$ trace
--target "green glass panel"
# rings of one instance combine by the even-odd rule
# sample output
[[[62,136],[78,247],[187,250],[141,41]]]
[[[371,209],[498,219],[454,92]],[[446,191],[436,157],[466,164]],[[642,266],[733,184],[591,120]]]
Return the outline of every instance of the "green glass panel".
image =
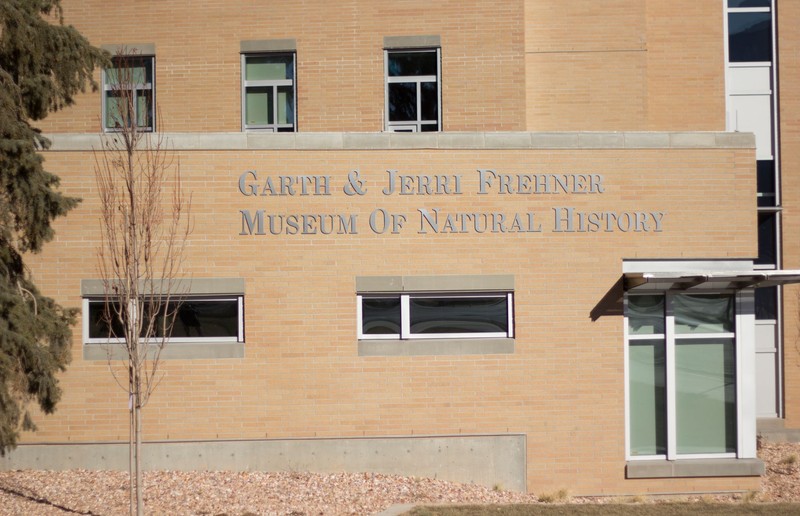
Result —
[[[137,94],[136,106],[137,114],[137,126],[142,128],[150,126],[150,118],[149,114],[150,110],[150,100],[148,92],[139,91]]]
[[[131,68],[130,76],[130,80],[132,84],[143,84],[147,82],[147,71],[145,66],[139,65]]]
[[[726,333],[734,331],[734,320],[733,297],[729,295],[712,294],[708,295],[678,295],[673,298],[673,311],[675,318],[675,330],[677,334],[706,333]]]
[[[627,299],[627,306],[628,326],[629,334],[635,335],[644,334],[663,334],[665,325],[665,313],[664,309],[665,299],[663,295],[644,295],[640,296],[629,296]]]
[[[246,58],[245,71],[245,76],[246,80],[278,80],[291,79],[293,75],[292,56],[255,56]]]
[[[105,127],[110,128],[122,127],[124,124],[121,116],[123,112],[123,99],[113,92],[106,92],[106,104],[105,123]]]
[[[144,84],[150,82],[152,60],[139,58],[137,59],[131,58],[124,61],[118,59],[116,67],[106,69],[106,80],[108,85],[116,85],[122,83],[133,85],[138,84]],[[124,63],[125,66],[119,66]]]
[[[676,343],[675,357],[676,367],[676,412],[677,454],[720,453],[736,452],[735,357],[735,345],[733,339],[678,339]]]
[[[273,119],[272,88],[248,88],[246,95],[246,125],[264,125],[271,124]]]
[[[119,83],[119,69],[115,68],[110,68],[106,70],[106,80],[107,84],[111,85],[115,85]]]
[[[639,341],[631,341],[629,345],[629,391],[630,413],[630,456],[653,455],[662,455],[666,453],[666,435],[665,362],[665,345],[662,339],[651,339]]]
[[[278,108],[278,115],[277,124],[293,124],[294,110],[293,106],[294,102],[292,87],[288,86],[284,87],[279,87],[277,92],[278,98],[277,106]]]

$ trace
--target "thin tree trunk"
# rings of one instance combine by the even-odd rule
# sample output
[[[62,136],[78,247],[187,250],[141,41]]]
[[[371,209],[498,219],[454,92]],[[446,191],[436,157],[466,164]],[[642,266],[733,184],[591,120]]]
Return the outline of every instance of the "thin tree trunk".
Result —
[[[133,388],[132,387],[133,376],[129,372],[129,457],[129,515],[133,516],[134,514],[136,504],[135,491],[136,491],[135,487],[134,466],[135,462],[134,455],[134,433],[135,429],[134,410]]]
[[[143,491],[144,489],[142,477],[141,455],[142,449],[142,442],[141,431],[142,423],[141,418],[140,393],[137,392],[135,403],[135,421],[136,427],[135,431],[136,439],[135,447],[136,463],[136,485],[137,487],[136,494],[137,516],[143,516],[144,512]]]

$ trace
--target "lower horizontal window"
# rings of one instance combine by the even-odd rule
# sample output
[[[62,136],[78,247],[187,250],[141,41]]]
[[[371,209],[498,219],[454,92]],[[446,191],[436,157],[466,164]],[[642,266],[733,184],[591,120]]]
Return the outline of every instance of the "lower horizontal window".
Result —
[[[168,301],[161,299],[146,300],[141,302],[142,321],[144,322],[140,335],[148,334],[157,339],[165,337],[171,342],[200,342],[204,341],[225,342],[244,342],[243,321],[243,296],[226,296],[224,297],[191,297]],[[85,298],[83,307],[84,341],[89,344],[95,343],[124,342],[124,334],[125,312],[104,298]],[[151,324],[152,329],[147,331],[146,324]]]
[[[358,324],[359,339],[411,339],[458,338],[513,338],[513,293],[450,294],[410,293],[406,294],[374,294],[357,296]]]

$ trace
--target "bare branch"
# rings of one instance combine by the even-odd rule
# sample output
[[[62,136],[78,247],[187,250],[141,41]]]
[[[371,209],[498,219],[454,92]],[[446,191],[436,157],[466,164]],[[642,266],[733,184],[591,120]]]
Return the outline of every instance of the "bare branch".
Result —
[[[136,491],[137,513],[143,506],[139,447],[141,440],[141,411],[164,376],[159,367],[162,352],[173,329],[183,293],[175,291],[183,260],[185,244],[192,228],[189,220],[191,199],[182,190],[179,159],[162,135],[148,132],[153,121],[147,120],[149,127],[139,127],[141,110],[149,113],[148,99],[137,92],[136,66],[142,61],[120,49],[113,69],[108,72],[114,106],[108,114],[115,132],[104,135],[102,148],[94,153],[96,178],[101,208],[101,246],[98,253],[98,268],[106,293],[102,322],[108,330],[108,344],[121,346],[125,357],[127,382],[114,370],[109,352],[109,368],[118,384],[129,393],[131,414],[131,440],[137,480],[131,485]]]

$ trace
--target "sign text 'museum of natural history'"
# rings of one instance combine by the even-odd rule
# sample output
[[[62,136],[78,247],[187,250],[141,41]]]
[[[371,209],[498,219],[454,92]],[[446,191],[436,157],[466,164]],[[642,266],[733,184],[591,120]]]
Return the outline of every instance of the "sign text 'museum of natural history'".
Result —
[[[570,206],[556,205],[546,213],[531,211],[509,213],[472,211],[443,212],[439,207],[419,207],[413,215],[390,212],[381,207],[375,208],[364,221],[356,214],[321,213],[281,214],[268,213],[264,210],[241,209],[241,235],[337,235],[370,232],[376,234],[399,234],[405,231],[413,231],[419,234],[504,233],[541,233],[547,231],[558,233],[635,232],[662,232],[666,211],[583,211]],[[490,169],[478,169],[478,195],[595,195],[604,193],[603,175],[598,174],[502,174]],[[238,189],[244,197],[260,197],[333,196],[332,175],[283,175],[260,178],[255,170],[247,170],[239,176]],[[462,175],[404,175],[395,170],[386,170],[386,181],[377,187],[382,196],[445,196],[464,195]],[[371,194],[371,187],[357,170],[351,170],[340,190],[347,196],[365,196]]]

